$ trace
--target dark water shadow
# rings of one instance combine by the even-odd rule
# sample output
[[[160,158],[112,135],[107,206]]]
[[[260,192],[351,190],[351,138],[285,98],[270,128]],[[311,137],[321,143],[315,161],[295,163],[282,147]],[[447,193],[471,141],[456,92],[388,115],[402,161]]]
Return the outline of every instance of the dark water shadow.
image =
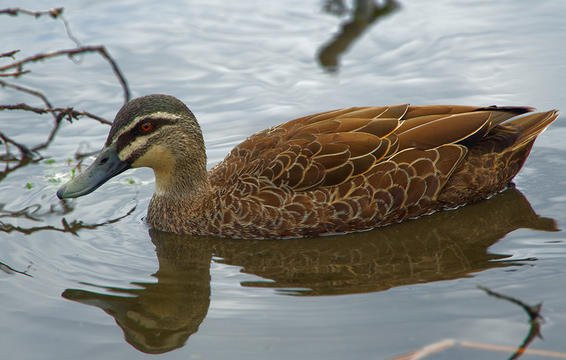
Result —
[[[259,276],[267,280],[241,282],[241,286],[275,288],[286,294],[306,296],[348,294],[379,291],[399,286],[465,277],[486,269],[521,265],[504,260],[506,255],[488,253],[488,248],[508,233],[520,228],[529,228],[546,231],[556,231],[555,220],[540,217],[534,212],[526,198],[517,189],[511,189],[488,200],[453,211],[442,212],[416,220],[363,233],[312,239],[282,240],[233,240],[179,236],[154,231],[150,231],[159,262],[159,269],[154,275],[156,282],[132,282],[136,289],[125,289],[100,286],[102,293],[77,289],[67,289],[61,294],[64,298],[100,308],[113,317],[124,333],[125,339],[138,350],[148,353],[163,353],[183,346],[191,334],[195,333],[206,316],[210,301],[210,264],[214,255],[217,262],[241,267],[242,272]]]
[[[352,45],[358,38],[380,19],[389,16],[401,8],[400,4],[395,0],[387,0],[380,2],[373,0],[354,0],[351,10],[347,8],[343,0],[326,0],[322,8],[327,12],[338,16],[342,16],[349,11],[350,18],[344,22],[336,35],[319,49],[317,57],[320,65],[326,70],[330,72],[336,72],[339,67],[340,58]]]

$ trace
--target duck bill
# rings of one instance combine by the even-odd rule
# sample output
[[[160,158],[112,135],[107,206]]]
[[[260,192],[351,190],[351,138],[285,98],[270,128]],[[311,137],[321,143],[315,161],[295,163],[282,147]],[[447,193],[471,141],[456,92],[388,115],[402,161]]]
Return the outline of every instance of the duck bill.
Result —
[[[110,179],[128,169],[131,165],[119,159],[115,146],[112,145],[103,149],[94,162],[84,171],[59,188],[57,195],[59,199],[70,198],[76,198],[90,193]]]

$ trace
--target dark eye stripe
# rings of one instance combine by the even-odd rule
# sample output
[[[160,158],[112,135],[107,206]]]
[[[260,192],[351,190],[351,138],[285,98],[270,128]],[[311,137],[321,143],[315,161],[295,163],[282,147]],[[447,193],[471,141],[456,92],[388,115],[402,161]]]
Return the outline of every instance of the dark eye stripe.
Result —
[[[150,122],[154,125],[154,130],[149,134],[153,133],[163,126],[175,124],[176,120],[160,118],[145,118],[137,123],[132,129],[120,135],[116,141],[116,147],[118,152],[119,152],[138,137],[148,135],[141,130],[141,126],[143,123]]]

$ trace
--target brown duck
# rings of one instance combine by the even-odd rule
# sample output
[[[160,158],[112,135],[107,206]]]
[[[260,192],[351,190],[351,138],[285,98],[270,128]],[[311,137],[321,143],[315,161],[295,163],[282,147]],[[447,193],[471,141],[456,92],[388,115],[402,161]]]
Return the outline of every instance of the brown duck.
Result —
[[[208,235],[236,238],[288,238],[362,231],[477,201],[505,189],[524,163],[536,138],[559,115],[557,110],[518,116],[533,111],[531,107],[480,107],[451,105],[358,107],[336,110],[302,117],[255,134],[234,148],[225,159],[208,172],[204,142],[200,128],[192,112],[179,99],[164,95],[150,95],[131,100],[118,112],[102,151],[92,165],[57,191],[59,198],[77,197],[90,193],[109,179],[131,167],[151,167],[156,177],[155,192],[149,206],[147,220],[152,227],[164,231],[183,234]]]

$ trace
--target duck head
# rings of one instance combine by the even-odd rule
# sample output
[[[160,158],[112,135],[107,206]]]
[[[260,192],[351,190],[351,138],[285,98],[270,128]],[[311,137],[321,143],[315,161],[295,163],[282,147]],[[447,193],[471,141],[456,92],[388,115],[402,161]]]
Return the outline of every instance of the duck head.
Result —
[[[153,169],[156,177],[156,194],[173,193],[198,187],[201,183],[206,182],[206,154],[201,130],[193,114],[183,102],[169,95],[148,95],[131,100],[120,109],[116,116],[103,148],[94,162],[84,171],[59,188],[56,195],[60,198],[74,198],[89,194],[113,177],[131,168],[148,167]]]

